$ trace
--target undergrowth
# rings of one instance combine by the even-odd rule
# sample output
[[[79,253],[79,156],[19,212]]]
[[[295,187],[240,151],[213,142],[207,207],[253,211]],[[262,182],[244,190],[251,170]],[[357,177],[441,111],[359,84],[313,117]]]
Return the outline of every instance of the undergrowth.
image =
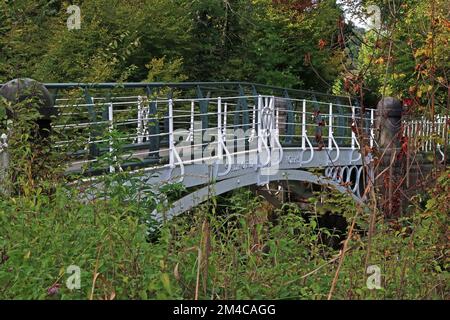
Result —
[[[148,226],[144,222],[149,208],[132,202],[124,203],[119,196],[82,202],[78,191],[58,185],[52,194],[38,193],[14,196],[0,199],[0,299],[112,299],[165,299],[324,299],[328,294],[340,253],[320,243],[316,220],[303,218],[300,210],[293,205],[280,212],[275,222],[268,220],[268,207],[245,191],[233,195],[237,208],[229,208],[230,214],[218,214],[213,200],[191,214],[176,218],[163,226],[157,238],[150,241],[148,237]],[[416,208],[413,214],[392,225],[378,219],[371,245],[370,264],[380,266],[382,274],[382,289],[369,290],[366,285],[367,277],[365,265],[367,242],[363,235],[356,232],[350,240],[333,299],[419,299],[448,298],[448,199],[449,171],[439,179],[439,184],[429,191],[429,198],[425,208]],[[69,265],[78,265],[81,270],[81,290],[68,290],[65,283],[70,274],[65,274]],[[348,219],[355,217],[357,211],[350,201],[345,201]],[[367,217],[363,214],[359,222],[362,226]],[[248,205],[246,209],[240,206],[244,199]]]

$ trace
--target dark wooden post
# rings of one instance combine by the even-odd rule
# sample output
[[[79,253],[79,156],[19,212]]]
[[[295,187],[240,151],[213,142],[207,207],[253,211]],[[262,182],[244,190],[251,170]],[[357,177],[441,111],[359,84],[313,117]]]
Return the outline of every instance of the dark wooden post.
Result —
[[[376,126],[378,133],[378,142],[380,155],[379,159],[380,163],[376,174],[384,172],[376,183],[379,190],[382,196],[381,207],[386,217],[398,217],[401,213],[401,194],[399,189],[402,178],[402,160],[399,160],[399,154],[401,150],[401,142],[402,128],[401,123],[403,110],[401,101],[391,97],[385,97],[378,103],[377,108]]]

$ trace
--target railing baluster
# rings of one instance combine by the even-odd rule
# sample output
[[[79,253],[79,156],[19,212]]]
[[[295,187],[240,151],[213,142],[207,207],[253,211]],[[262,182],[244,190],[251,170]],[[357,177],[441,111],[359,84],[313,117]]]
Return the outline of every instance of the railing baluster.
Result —
[[[329,117],[328,140],[328,148],[330,151],[334,148],[332,148],[333,130],[333,106],[331,102],[329,105]]]
[[[306,101],[307,100],[303,99],[302,110],[302,149],[305,150],[306,150],[306,137],[307,133],[306,126]]]
[[[109,129],[109,133],[110,137],[109,138],[109,145],[110,161],[116,162],[116,157],[113,157],[113,151],[114,153],[113,144],[113,137],[112,135],[114,127],[113,105],[111,102],[110,102],[108,105],[108,113]],[[115,169],[113,165],[110,165],[109,169],[110,173],[114,173]]]
[[[261,158],[263,143],[262,138],[263,140],[262,134],[263,136],[262,117],[263,102],[263,98],[260,94],[258,97],[258,120],[257,133],[258,145],[258,165],[262,164],[261,163]]]
[[[174,152],[175,146],[174,136],[173,127],[173,100],[169,98],[168,107],[168,113],[169,141],[169,162],[170,168],[174,168],[175,166],[175,156]]]
[[[352,140],[351,141],[351,149],[353,150],[355,149],[356,139],[356,135],[353,129],[357,127],[356,123],[355,114],[355,106],[352,106],[351,108],[352,112],[352,116],[351,135]]]
[[[138,96],[138,101],[137,126],[137,130],[136,128],[137,134],[137,142],[138,144],[142,144],[143,142],[143,118],[142,97],[140,96]]]
[[[218,162],[219,164],[223,163],[223,158],[222,139],[222,101],[220,96],[217,101],[217,105],[218,111],[217,110],[218,115],[217,120],[217,142],[217,152]]]
[[[227,135],[227,115],[228,105],[226,101],[224,104],[224,109],[223,126],[223,140],[226,141]]]
[[[375,122],[374,111],[376,110],[372,109],[370,111],[371,116],[370,123],[370,148],[373,148],[374,146],[374,134],[375,136],[374,129],[374,120]]]

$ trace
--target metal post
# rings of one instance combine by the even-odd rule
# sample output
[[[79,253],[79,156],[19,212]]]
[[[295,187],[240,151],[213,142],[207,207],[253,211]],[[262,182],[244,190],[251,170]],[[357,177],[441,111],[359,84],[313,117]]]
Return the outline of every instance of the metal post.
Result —
[[[223,127],[223,140],[226,141],[227,135],[227,112],[228,106],[226,102],[225,102],[224,106],[224,110]]]
[[[138,144],[142,144],[143,142],[143,136],[144,128],[143,124],[144,120],[143,117],[142,98],[141,96],[138,96],[138,109],[137,128],[137,142]]]
[[[304,98],[303,102],[302,111],[302,149],[305,150],[306,150],[306,137],[307,133],[306,126],[306,101]]]
[[[374,109],[371,109],[370,111],[371,115],[370,136],[370,148],[373,148],[374,144],[374,133],[375,135],[374,128]]]
[[[257,118],[258,116],[257,134],[258,144],[257,142],[258,148],[258,165],[261,163],[260,158],[262,151],[262,136],[261,138],[262,132],[262,109],[263,99],[261,95],[258,95],[258,111]]]
[[[223,159],[222,140],[222,114],[221,97],[219,97],[218,100],[218,115],[217,141],[217,152],[218,162],[219,164],[222,163]]]
[[[159,135],[159,121],[157,118],[157,103],[154,101],[149,102],[149,114],[151,119],[148,123],[149,127],[148,129],[149,133],[149,158],[155,160],[159,159],[160,136]],[[146,87],[147,99],[149,101],[151,101],[152,93],[152,89],[148,86]]]
[[[168,113],[169,141],[169,162],[170,168],[174,168],[175,166],[175,156],[174,152],[175,147],[174,136],[173,129],[174,131],[173,124],[173,100],[169,98],[168,109]]]
[[[240,108],[242,111],[242,127],[245,133],[246,132],[247,132],[250,123],[249,122],[249,113],[247,99],[245,98],[239,98],[239,100],[238,104],[242,105],[241,106]],[[243,88],[242,85],[239,85],[239,95],[242,97],[246,96]]]
[[[96,113],[94,100],[90,94],[87,88],[85,88],[84,91],[84,95],[88,110],[89,117],[90,122],[94,122],[93,123],[97,122],[97,113]],[[98,156],[100,152],[98,147],[97,144],[93,143],[94,144],[89,144],[89,156],[93,157],[97,157]],[[99,136],[99,130],[98,125],[93,125],[89,134],[90,139],[95,141]]]
[[[111,103],[109,103],[108,107],[108,111],[109,131],[110,136],[109,141],[109,151],[111,159],[114,163],[115,163],[117,159],[111,155],[113,155],[114,148],[113,150],[113,139],[112,135],[113,129],[113,104]],[[109,169],[110,173],[114,173],[115,171],[115,169],[113,165],[110,165]]]
[[[328,141],[328,148],[331,152],[332,148],[333,130],[333,109],[332,111],[333,106],[331,102],[329,105],[329,118]]]
[[[338,115],[336,116],[337,124],[336,133],[337,135],[336,140],[339,145],[343,145],[344,143],[344,138],[345,134],[344,127],[346,126],[345,117],[345,111],[343,107],[344,103],[345,102],[342,102],[340,98],[336,98],[335,105],[337,112],[334,113]]]
[[[286,118],[286,123],[287,121],[285,132],[286,133],[285,142],[287,144],[291,144],[293,139],[293,135],[295,134],[294,120],[294,116],[293,109],[294,109],[293,104],[288,94],[287,90],[284,91],[284,96],[287,108],[286,113],[287,113]]]
[[[202,137],[207,129],[208,129],[208,104],[209,104],[208,100],[205,100],[201,89],[200,86],[197,86],[197,96],[199,99],[202,127]],[[203,139],[202,142],[203,144]]]
[[[357,127],[356,123],[355,114],[355,106],[352,105],[351,109],[352,111],[352,122],[351,139],[352,137],[351,144],[351,149],[354,150],[355,150],[356,139],[356,135],[353,129]]]

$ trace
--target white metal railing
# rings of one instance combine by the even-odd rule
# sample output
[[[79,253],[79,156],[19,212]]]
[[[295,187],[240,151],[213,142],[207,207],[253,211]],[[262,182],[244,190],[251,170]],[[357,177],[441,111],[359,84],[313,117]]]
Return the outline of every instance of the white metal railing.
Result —
[[[404,120],[403,123],[403,135],[409,139],[409,145],[413,147],[415,150],[425,152],[433,152],[435,146],[442,158],[442,161],[445,157],[443,147],[444,145],[449,143],[449,125],[450,117],[448,116],[437,115],[433,121],[425,117],[421,117],[420,119]]]
[[[300,166],[311,164],[318,150],[315,132],[317,128],[316,117],[318,110],[327,117],[320,129],[327,141],[326,151],[329,155],[328,165],[332,166],[339,160],[344,149],[353,150],[352,157],[346,160],[351,164],[361,160],[359,136],[350,127],[360,121],[370,122],[370,128],[365,128],[368,133],[371,146],[373,146],[373,134],[374,112],[361,118],[359,107],[300,99],[277,98],[273,96],[260,95],[258,96],[242,96],[186,99],[151,99],[145,96],[135,96],[115,98],[108,101],[103,98],[92,98],[93,103],[82,103],[65,99],[57,99],[56,107],[61,110],[59,119],[52,125],[64,138],[56,142],[56,147],[73,152],[80,152],[80,144],[85,156],[80,156],[72,162],[73,166],[91,165],[100,160],[96,154],[86,156],[92,147],[96,146],[104,152],[114,153],[113,140],[120,141],[130,147],[129,157],[144,159],[153,156],[158,160],[157,167],[180,168],[182,177],[185,165],[207,162],[225,165],[219,176],[228,174],[234,164],[246,161],[259,167],[281,164],[285,150],[296,148],[301,152]],[[109,168],[110,173],[120,168],[118,158],[113,158]],[[283,140],[290,139],[298,146],[285,146]],[[248,104],[246,109],[238,107],[243,100]],[[286,106],[287,101],[294,106],[290,109]],[[309,157],[304,159],[305,152],[309,152]],[[358,151],[358,156],[354,158],[353,153]],[[289,112],[294,120],[289,121]],[[249,122],[244,123],[244,114]],[[289,126],[294,129],[288,133]],[[113,137],[113,132],[119,132]],[[206,123],[207,127],[201,127]]]

